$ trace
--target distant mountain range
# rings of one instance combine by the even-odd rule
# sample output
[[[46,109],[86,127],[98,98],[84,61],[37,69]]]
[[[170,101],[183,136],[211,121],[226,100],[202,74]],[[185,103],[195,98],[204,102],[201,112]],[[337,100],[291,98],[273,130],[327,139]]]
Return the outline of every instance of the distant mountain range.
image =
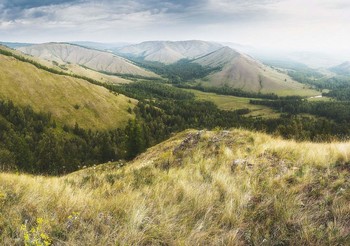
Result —
[[[191,40],[187,41],[149,41],[131,45],[119,44],[123,47],[113,47],[113,44],[102,44],[90,42],[74,42],[77,44],[59,43],[49,43],[24,46],[16,49],[27,54],[61,64],[65,64],[69,66],[76,64],[80,66],[79,74],[82,74],[81,68],[87,68],[101,72],[118,75],[125,74],[150,78],[159,77],[159,72],[141,63],[131,61],[155,62],[163,65],[165,69],[169,66],[185,60],[190,64],[197,64],[203,67],[203,70],[210,68],[210,74],[200,73],[205,77],[197,77],[192,79],[192,82],[200,82],[206,86],[228,86],[248,91],[267,93],[282,91],[287,94],[294,94],[303,89],[305,86],[295,81],[286,74],[264,65],[255,59],[220,43],[202,41],[198,40]],[[84,45],[96,48],[91,48],[83,47]],[[192,69],[198,69],[194,65]],[[181,73],[180,69],[175,71]],[[110,48],[110,51],[104,51]],[[75,67],[75,71],[79,70]]]
[[[223,46],[217,43],[194,40],[192,41],[180,41],[176,42],[168,41],[150,41],[124,47],[117,50],[117,53],[129,56],[142,58],[147,61],[154,61],[166,64],[170,64],[178,61],[182,59],[194,59],[219,49]]]
[[[32,43],[27,43],[11,42],[4,42],[0,41],[0,44],[14,49],[16,48],[28,46],[35,45]]]
[[[107,52],[75,45],[64,43],[45,43],[17,48],[17,50],[30,55],[55,62],[63,64],[71,63],[80,65],[95,70],[115,74],[128,74],[147,77],[157,77],[157,75],[151,72],[139,67],[128,60],[117,55]]]
[[[350,56],[345,53],[341,54],[334,54],[330,52],[329,53],[323,52],[310,52],[306,51],[294,52],[284,51],[278,52],[259,50],[252,50],[247,53],[253,56],[263,62],[268,61],[268,62],[273,61],[277,61],[285,63],[289,63],[302,64],[307,66],[313,69],[327,69],[335,66],[345,61],[350,59]]]
[[[350,61],[347,61],[337,66],[333,67],[330,69],[331,71],[336,73],[340,75],[350,75]]]
[[[293,91],[302,89],[304,86],[298,83],[285,74],[279,72],[266,66],[249,56],[241,53],[227,46],[217,43],[194,40],[192,41],[180,41],[176,42],[164,41],[150,41],[124,47],[120,48],[117,52],[121,55],[132,58],[137,58],[146,61],[150,61],[162,63],[166,65],[173,64],[183,59],[186,59],[193,63],[199,64],[204,67],[216,68],[215,71],[204,78],[200,78],[196,81],[202,82],[207,86],[228,86],[248,91],[261,92]]]

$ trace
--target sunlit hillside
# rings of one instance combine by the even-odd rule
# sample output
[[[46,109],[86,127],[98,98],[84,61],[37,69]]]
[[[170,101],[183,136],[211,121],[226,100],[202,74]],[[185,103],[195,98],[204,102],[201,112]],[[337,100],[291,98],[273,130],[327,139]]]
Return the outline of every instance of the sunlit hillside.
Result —
[[[54,245],[296,245],[348,245],[350,241],[350,210],[349,173],[350,143],[316,143],[287,141],[259,133],[240,130],[222,131],[204,131],[188,130],[150,149],[130,163],[110,163],[79,171],[63,177],[47,177],[0,173],[0,245],[21,245],[25,242],[54,243]]]
[[[133,117],[127,110],[134,107],[135,100],[129,98],[122,95],[116,95],[101,86],[94,85],[84,80],[75,78],[69,76],[57,75],[36,67],[32,64],[18,60],[10,56],[0,55],[0,98],[4,100],[11,100],[16,104],[20,106],[30,106],[36,111],[51,113],[55,120],[59,123],[66,124],[72,126],[77,122],[81,127],[99,129],[115,128],[124,125],[127,121]]]
[[[84,66],[78,64],[68,63],[61,63],[61,64],[57,62],[26,54],[19,50],[12,49],[5,46],[0,46],[1,50],[9,52],[16,55],[35,62],[41,64],[46,67],[51,68],[57,71],[65,73],[72,73],[76,75],[86,77],[102,82],[112,84],[128,83],[133,82],[126,78],[122,78],[122,76],[114,75],[110,75],[90,69]]]

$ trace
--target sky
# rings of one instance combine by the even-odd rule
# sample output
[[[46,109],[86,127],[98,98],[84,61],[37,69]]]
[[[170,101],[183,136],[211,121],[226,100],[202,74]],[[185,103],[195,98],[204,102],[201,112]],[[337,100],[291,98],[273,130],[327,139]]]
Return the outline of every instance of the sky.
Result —
[[[115,0],[0,0],[0,41],[40,43],[54,41],[91,41],[112,43],[117,42],[128,42],[135,43],[148,40],[192,40],[190,39],[213,41],[232,42],[263,49],[288,50],[306,50],[349,51],[350,37],[350,0],[163,0],[133,0],[129,1]]]

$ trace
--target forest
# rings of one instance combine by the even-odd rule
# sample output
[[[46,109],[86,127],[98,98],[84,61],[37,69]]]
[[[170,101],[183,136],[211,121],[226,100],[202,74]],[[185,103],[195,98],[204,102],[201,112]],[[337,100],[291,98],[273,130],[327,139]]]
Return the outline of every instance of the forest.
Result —
[[[124,128],[118,128],[107,131],[101,131],[82,129],[79,125],[71,126],[57,124],[50,114],[39,113],[35,112],[29,107],[17,107],[10,101],[0,101],[0,136],[2,140],[0,146],[0,165],[2,170],[16,170],[33,173],[57,175],[74,171],[86,166],[122,159],[131,159],[148,148],[168,138],[174,133],[190,128],[203,129],[210,129],[219,128],[228,129],[234,127],[256,130],[280,135],[286,138],[293,138],[299,140],[329,141],[336,139],[344,139],[350,135],[349,114],[347,105],[340,104],[337,111],[314,104],[307,104],[302,100],[269,100],[251,101],[251,103],[261,103],[277,109],[284,113],[279,119],[266,119],[244,116],[249,110],[226,111],[218,109],[216,105],[210,102],[195,100],[193,94],[174,87],[154,82],[139,82],[120,86],[108,86],[116,93],[124,93],[140,101],[135,109],[136,119],[130,120]],[[297,114],[304,112],[324,117],[320,118],[301,116]],[[343,111],[338,110],[343,105]]]
[[[265,94],[243,91],[228,87],[217,88],[205,87],[199,84],[190,86],[184,83],[180,84],[167,85],[159,81],[143,81],[141,77],[137,82],[121,85],[106,84],[87,78],[70,74],[46,67],[36,62],[4,50],[0,50],[2,54],[27,62],[31,63],[41,69],[62,75],[77,77],[106,88],[116,94],[120,93],[140,101],[134,109],[136,118],[129,121],[125,127],[101,131],[81,128],[78,124],[71,126],[57,124],[49,113],[39,113],[28,107],[20,107],[9,101],[0,101],[0,170],[16,170],[31,173],[40,174],[59,175],[71,172],[86,166],[123,159],[130,160],[148,148],[168,138],[173,134],[190,128],[203,129],[212,129],[217,128],[228,129],[234,127],[260,131],[298,140],[328,141],[349,139],[350,133],[350,104],[348,100],[349,93],[344,89],[349,80],[334,78],[332,83],[326,86],[321,83],[319,88],[334,88],[326,94],[340,101],[318,102],[310,102],[300,97],[279,97],[273,94]],[[263,118],[246,116],[251,110],[242,108],[234,111],[220,110],[214,103],[206,101],[197,101],[192,93],[182,90],[188,88],[220,94],[251,98],[250,103],[268,106],[281,113],[279,118]],[[169,70],[175,73],[178,69],[185,68],[188,61],[182,61],[172,66],[168,66]],[[200,68],[198,73],[184,75],[179,79],[201,76],[206,73],[205,69]]]
[[[182,59],[176,62],[171,64],[165,65],[163,63],[151,61],[147,61],[143,59],[128,56],[127,58],[133,61],[138,65],[144,68],[154,72],[158,74],[167,79],[169,83],[176,84],[180,84],[187,81],[193,81],[193,80],[205,77],[213,72],[222,69],[219,67],[214,68],[202,66],[199,64],[195,63],[188,59]]]
[[[321,91],[326,90],[331,90],[321,94],[324,96],[333,98],[337,100],[344,101],[350,101],[350,88],[349,90],[350,83],[350,77],[348,76],[339,75],[331,76],[327,76],[323,75],[316,71],[312,69],[303,69],[299,70],[294,70],[288,71],[288,75],[290,76],[295,80],[302,83],[310,85]]]

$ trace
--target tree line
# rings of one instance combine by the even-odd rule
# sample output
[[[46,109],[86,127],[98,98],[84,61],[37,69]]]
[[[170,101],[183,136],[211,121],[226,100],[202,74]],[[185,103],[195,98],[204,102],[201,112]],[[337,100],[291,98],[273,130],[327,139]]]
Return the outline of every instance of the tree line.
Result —
[[[205,77],[211,73],[217,71],[221,69],[221,67],[213,67],[203,66],[188,59],[182,59],[174,63],[166,65],[162,63],[153,61],[147,61],[141,58],[133,57],[126,57],[131,60],[140,66],[156,73],[167,79],[171,83],[176,84],[180,84],[187,81],[193,81],[193,80]]]
[[[272,99],[272,100],[280,98],[275,94],[273,93],[262,93],[258,92],[244,91],[240,89],[227,86],[217,87],[207,86],[203,86],[203,85],[199,83],[195,85],[181,84],[177,84],[176,87],[180,88],[189,89],[193,89],[198,90],[204,92],[208,92],[215,93],[221,95],[229,95],[238,97],[255,98]]]
[[[311,102],[304,99],[295,99],[290,99],[268,100],[250,100],[250,104],[262,105],[270,107],[282,113],[286,113],[295,115],[302,114],[310,114],[321,117],[324,117],[328,119],[339,123],[346,122],[350,122],[350,102],[331,101],[327,102],[319,101]]]
[[[218,109],[216,105],[210,102],[198,101],[193,98],[192,94],[175,87],[146,82],[117,86],[114,91],[126,91],[135,98],[139,98],[139,103],[134,109],[136,116],[135,120],[130,120],[124,128],[117,128],[106,131],[88,130],[80,128],[79,125],[71,126],[57,124],[50,114],[34,112],[30,107],[20,107],[15,105],[10,101],[0,101],[0,165],[3,170],[18,170],[31,173],[50,174],[61,174],[74,171],[86,166],[122,159],[131,159],[148,148],[168,138],[174,133],[190,128],[203,129],[212,129],[218,127],[225,129],[236,127],[259,130],[264,132],[279,134],[287,138],[293,138],[299,140],[311,140],[326,141],[343,138],[350,135],[349,131],[350,127],[348,123],[339,123],[325,119],[303,117],[296,114],[286,114],[276,119],[266,119],[242,116],[250,110],[225,111]]]

